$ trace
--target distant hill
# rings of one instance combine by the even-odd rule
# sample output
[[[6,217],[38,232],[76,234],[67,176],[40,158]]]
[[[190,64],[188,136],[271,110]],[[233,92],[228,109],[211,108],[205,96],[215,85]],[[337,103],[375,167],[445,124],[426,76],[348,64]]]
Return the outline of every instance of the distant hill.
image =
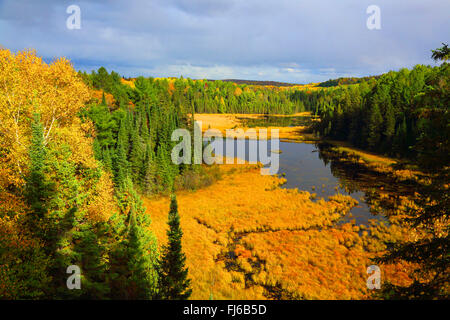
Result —
[[[234,79],[225,79],[224,82],[233,82],[239,84],[257,85],[264,86],[289,87],[296,86],[300,85],[298,84],[288,83],[284,82],[270,81],[248,80]]]
[[[349,78],[343,77],[336,79],[331,79],[324,82],[322,82],[317,86],[320,87],[330,87],[343,85],[347,85],[360,83],[364,81],[367,81],[371,79],[377,79],[381,76],[379,75],[375,76],[370,76],[358,78],[354,77]]]
[[[316,89],[339,86],[344,85],[348,85],[360,83],[372,79],[377,79],[382,75],[377,75],[375,76],[369,76],[357,78],[358,77],[342,77],[335,79],[330,79],[326,81],[318,83],[300,84],[283,82],[263,80],[256,80],[234,79],[225,79],[219,81],[228,82],[232,82],[240,85],[244,84],[248,85],[261,86],[284,87],[290,87],[288,88],[297,87],[294,89]],[[179,78],[173,77],[162,77],[170,80],[175,80]],[[131,81],[136,78],[123,78],[127,81]],[[207,81],[218,81],[213,79],[204,79]]]
[[[291,83],[272,81],[251,80],[235,79],[226,79],[221,81],[228,82],[233,82],[237,84],[257,85],[262,86],[287,87],[307,86],[308,87],[330,87],[355,84],[372,79],[377,79],[381,76],[379,75],[375,76],[370,76],[358,78],[356,77],[343,77],[335,79],[331,79],[320,83],[311,84],[307,85]]]

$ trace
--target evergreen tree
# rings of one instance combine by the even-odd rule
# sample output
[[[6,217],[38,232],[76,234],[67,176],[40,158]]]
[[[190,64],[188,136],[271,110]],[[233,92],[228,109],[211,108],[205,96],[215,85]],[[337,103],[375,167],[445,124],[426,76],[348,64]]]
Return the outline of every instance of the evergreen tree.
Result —
[[[103,106],[107,106],[105,95],[104,91],[103,93],[102,91],[102,100],[101,105]]]
[[[108,147],[107,147],[103,149],[102,154],[102,159],[104,166],[105,164],[105,169],[110,172],[111,172],[112,168],[112,160],[110,151]]]
[[[395,127],[396,121],[394,112],[392,104],[388,104],[386,111],[385,118],[385,126],[384,135],[386,139],[386,144],[385,149],[386,147],[389,151],[392,147],[392,140],[395,133]]]
[[[127,156],[128,152],[127,152],[129,145],[128,139],[128,135],[125,126],[125,121],[122,119],[119,130],[117,141],[113,166],[114,170],[114,180],[116,187],[122,189],[123,191],[128,182],[127,181],[129,178],[129,166]]]
[[[382,122],[383,124],[383,119],[378,106],[377,104],[374,104],[371,109],[371,114],[370,114],[368,130],[369,130],[368,135],[368,140],[367,138],[369,148],[374,149],[378,146],[381,137],[380,133]]]
[[[422,185],[417,189],[419,196],[414,200],[415,204],[408,209],[408,216],[405,220],[410,226],[420,231],[421,236],[417,239],[395,243],[387,243],[388,251],[380,258],[376,259],[377,262],[386,263],[405,261],[417,266],[410,276],[414,281],[408,286],[400,286],[389,283],[385,283],[382,288],[381,296],[386,299],[441,299],[448,300],[450,296],[449,290],[450,282],[449,272],[450,258],[449,254],[450,248],[450,224],[447,216],[450,211],[450,195],[449,191],[450,171],[448,164],[448,157],[435,157],[439,154],[450,149],[449,137],[448,116],[447,121],[441,129],[442,137],[435,154],[429,154],[428,146],[418,145],[419,161],[425,163],[422,167],[431,178],[429,183]]]
[[[152,263],[152,255],[153,259],[156,253],[148,251],[145,232],[142,227],[137,223],[136,212],[133,207],[130,212],[130,218],[127,245],[127,257],[128,271],[130,272],[130,276],[128,280],[128,299],[150,299],[154,296],[156,288],[155,273],[155,267]],[[154,243],[154,238],[150,240]],[[155,249],[153,245],[151,249]]]
[[[104,259],[108,250],[106,244],[101,242],[114,240],[105,236],[109,228],[108,224],[102,223],[93,224],[88,221],[84,221],[84,223],[80,223],[77,230],[74,235],[75,241],[74,250],[77,264],[81,267],[82,275],[82,286],[79,297],[85,299],[107,299],[110,295],[110,288],[107,279],[108,271],[108,266]],[[75,294],[79,290],[75,290]]]
[[[406,116],[405,118],[404,116],[402,121],[397,128],[394,140],[394,150],[397,151],[397,154],[404,154],[407,152],[406,143],[407,131]]]
[[[385,263],[405,261],[413,264],[414,270],[410,275],[414,282],[407,286],[400,286],[390,283],[385,283],[382,287],[381,296],[386,299],[439,299],[448,300],[450,296],[449,290],[450,286],[449,268],[450,262],[450,224],[447,216],[450,211],[450,195],[449,191],[450,171],[449,165],[450,157],[450,115],[448,107],[449,95],[449,75],[450,69],[448,64],[443,64],[427,81],[426,93],[421,95],[417,102],[421,106],[427,109],[425,121],[421,127],[418,140],[414,147],[417,154],[417,162],[426,176],[425,182],[421,183],[416,191],[418,195],[414,200],[414,205],[409,206],[408,216],[404,221],[411,227],[417,230],[418,237],[407,241],[401,241],[397,243],[388,243],[388,251],[375,261]],[[402,126],[406,127],[406,123]]]
[[[25,231],[29,237],[35,237],[39,245],[30,252],[22,259],[28,259],[30,265],[26,270],[23,275],[16,271],[14,276],[19,279],[23,278],[24,287],[23,290],[29,290],[23,293],[23,297],[44,298],[51,297],[52,276],[48,266],[53,262],[49,256],[47,236],[48,236],[47,227],[48,202],[54,191],[54,186],[47,179],[44,174],[46,166],[45,162],[46,154],[46,149],[44,145],[44,133],[39,112],[33,115],[31,142],[29,149],[30,165],[29,174],[26,180],[25,191],[25,199],[29,206],[30,210],[24,217]],[[20,261],[21,252],[19,252],[15,258]],[[37,260],[41,265],[33,266]],[[4,249],[0,245],[0,253]],[[2,235],[0,240],[5,240]],[[9,267],[14,270],[14,266]]]
[[[120,193],[119,197],[122,214],[115,217],[116,234],[120,234],[121,240],[113,247],[111,255],[111,297],[115,299],[143,299],[145,300],[154,298],[156,296],[158,280],[158,273],[157,269],[158,259],[157,246],[156,239],[150,229],[150,217],[145,212],[142,202],[130,183],[126,192]],[[125,209],[129,212],[125,216]]]
[[[160,264],[159,278],[160,280],[159,285],[160,295],[161,299],[178,300],[188,299],[192,292],[193,291],[189,288],[190,284],[190,279],[187,278],[188,274],[188,270],[185,266],[186,257],[182,251],[182,246],[181,241],[182,235],[182,231],[180,227],[180,218],[179,218],[177,202],[175,195],[171,195],[171,201],[168,221],[169,229],[167,232],[168,240],[168,244],[164,247],[163,254]]]
[[[146,148],[145,156],[142,162],[141,173],[141,178],[140,182],[141,188],[144,193],[153,193],[155,187],[156,165],[154,153],[149,143],[148,145],[147,143]]]
[[[25,198],[31,210],[26,219],[28,229],[33,234],[45,242],[47,236],[45,231],[48,208],[48,202],[53,193],[53,184],[48,181],[44,173],[45,169],[46,149],[44,145],[44,135],[43,126],[40,120],[40,115],[36,112],[33,118],[31,143],[29,151],[30,161],[30,166],[29,175],[26,182]]]
[[[443,45],[444,46],[435,50],[432,50],[432,58],[436,61],[442,60],[443,61],[448,61],[446,60],[450,59],[450,50],[448,46],[448,44],[442,43]]]
[[[47,249],[52,259],[50,271],[54,279],[53,284],[54,288],[53,297],[65,299],[87,298],[100,299],[107,297],[109,290],[105,276],[107,269],[105,258],[107,249],[104,237],[104,224],[93,220],[89,217],[87,209],[83,204],[86,194],[82,186],[82,182],[77,177],[76,172],[78,168],[76,164],[70,160],[72,153],[68,145],[53,146],[48,154],[48,165],[52,178],[59,187],[49,202],[50,209],[47,220]],[[81,290],[68,290],[66,284],[67,276],[67,268],[70,264],[80,267],[82,276]],[[100,168],[89,172],[99,180],[101,173]]]
[[[76,179],[75,164],[69,160],[71,155],[70,147],[66,145],[52,146],[48,151],[44,146],[43,128],[38,114],[35,114],[32,126],[32,136],[30,150],[30,174],[26,187],[26,196],[32,212],[26,218],[28,230],[44,243],[43,250],[49,258],[48,272],[52,277],[51,285],[45,288],[46,293],[49,297],[70,299],[83,297],[96,298],[101,298],[106,296],[108,290],[104,278],[106,266],[102,258],[105,248],[99,246],[96,226],[86,217],[86,211],[79,208],[84,195],[80,191],[80,182]],[[83,276],[82,290],[68,290],[66,286],[67,275],[66,270],[69,265],[76,265],[81,268]],[[57,191],[47,180],[47,174],[51,174],[53,182],[58,185]]]
[[[133,182],[136,186],[140,186],[140,172],[142,165],[142,160],[145,155],[145,148],[143,151],[143,143],[141,143],[141,138],[140,138],[137,125],[135,125],[131,132],[131,136],[130,143],[131,150],[129,160],[131,174]]]

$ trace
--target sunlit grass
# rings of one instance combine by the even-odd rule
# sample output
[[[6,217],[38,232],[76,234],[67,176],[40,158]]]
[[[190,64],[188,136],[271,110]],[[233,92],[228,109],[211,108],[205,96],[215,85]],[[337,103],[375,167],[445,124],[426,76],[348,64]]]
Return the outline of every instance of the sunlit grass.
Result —
[[[192,299],[260,299],[272,298],[311,299],[362,299],[368,297],[366,267],[371,264],[370,258],[386,249],[379,239],[396,238],[403,236],[402,230],[375,224],[361,228],[353,224],[336,225],[336,221],[357,203],[349,196],[335,195],[328,201],[321,200],[314,202],[310,199],[311,195],[307,192],[278,188],[284,182],[282,178],[261,175],[257,165],[222,165],[223,178],[209,187],[192,192],[184,191],[177,194],[183,232],[183,245],[193,289]],[[153,222],[152,226],[161,246],[166,240],[166,224],[170,201],[165,197],[158,199],[145,199],[145,204]],[[386,275],[393,279],[407,281],[405,269],[386,266]]]

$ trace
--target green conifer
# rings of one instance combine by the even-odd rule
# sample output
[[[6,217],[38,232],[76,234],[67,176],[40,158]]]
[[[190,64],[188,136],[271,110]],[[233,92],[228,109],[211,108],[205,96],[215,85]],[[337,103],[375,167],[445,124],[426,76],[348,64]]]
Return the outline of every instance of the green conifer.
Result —
[[[180,219],[178,211],[177,201],[175,195],[172,195],[171,200],[169,216],[168,221],[169,229],[167,232],[168,240],[168,244],[164,247],[163,254],[160,264],[159,276],[160,282],[160,296],[162,299],[177,300],[181,300],[188,299],[192,292],[190,288],[190,279],[188,279],[188,270],[185,264],[186,258],[182,250],[181,238],[183,233],[180,227]]]

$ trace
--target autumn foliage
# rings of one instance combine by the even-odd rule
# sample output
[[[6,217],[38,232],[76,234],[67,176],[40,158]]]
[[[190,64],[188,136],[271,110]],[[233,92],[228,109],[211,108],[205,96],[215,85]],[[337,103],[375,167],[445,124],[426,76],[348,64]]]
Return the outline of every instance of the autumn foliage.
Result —
[[[52,182],[54,193],[48,203],[56,220],[57,214],[66,214],[75,200],[78,212],[93,223],[106,222],[116,209],[111,180],[102,170],[98,162],[94,159],[92,145],[95,132],[91,123],[81,120],[77,114],[90,96],[89,90],[81,80],[67,59],[61,58],[47,64],[32,51],[25,51],[14,54],[3,48],[0,52],[0,149],[0,272],[0,296],[7,298],[43,298],[49,293],[43,288],[47,288],[52,278],[47,269],[51,263],[50,258],[46,252],[45,242],[28,230],[24,222],[33,218],[33,213],[25,196],[30,166],[29,154],[33,116],[37,114],[42,128],[42,146],[46,151],[44,174],[47,180]]]
[[[192,299],[310,299],[366,299],[372,296],[366,285],[367,276],[366,269],[371,263],[371,258],[386,250],[382,239],[398,239],[405,236],[405,232],[400,228],[377,223],[367,226],[360,226],[350,223],[341,225],[336,222],[357,202],[348,196],[336,195],[327,200],[312,201],[309,192],[279,188],[284,179],[268,176],[261,176],[257,167],[249,165],[222,165],[223,178],[210,187],[194,192],[180,192],[178,198],[181,226],[184,231],[183,244],[193,285]],[[162,198],[153,200],[147,199],[143,202],[152,211],[153,227],[161,245],[165,243],[165,222],[170,199]],[[408,266],[385,265],[383,276],[397,283],[406,284],[410,281],[406,272]]]

